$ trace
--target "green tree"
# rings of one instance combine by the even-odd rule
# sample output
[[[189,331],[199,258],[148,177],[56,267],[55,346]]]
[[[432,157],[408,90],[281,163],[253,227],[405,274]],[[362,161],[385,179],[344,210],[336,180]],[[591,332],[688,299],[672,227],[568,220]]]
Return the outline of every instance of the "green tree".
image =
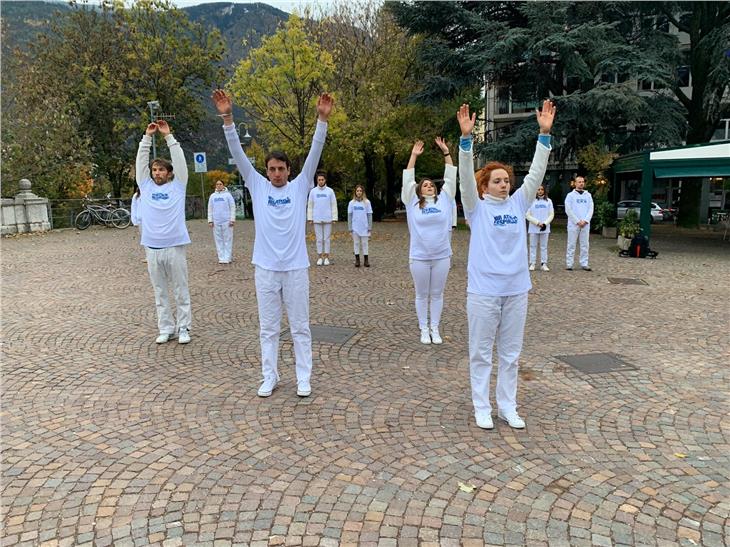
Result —
[[[431,67],[418,98],[424,102],[455,95],[478,84],[494,82],[508,89],[512,100],[530,102],[551,95],[558,103],[556,160],[572,157],[579,149],[599,139],[625,153],[645,148],[708,140],[723,113],[721,99],[728,89],[730,61],[724,53],[730,38],[730,6],[721,2],[687,2],[665,3],[643,2],[484,2],[430,2],[416,3],[396,2],[388,5],[401,25],[413,32],[429,37],[421,50],[423,60]],[[525,158],[534,136],[534,122],[529,119],[498,139],[488,138],[486,153],[512,161]],[[679,79],[681,65],[690,66],[694,90],[691,98],[684,96]],[[689,43],[683,45],[663,22],[668,20],[689,34]],[[684,203],[680,210],[696,217],[697,206]],[[637,90],[636,82],[653,82],[653,91]],[[683,192],[682,200],[693,199],[694,191]]]
[[[300,170],[309,149],[316,117],[316,106],[318,95],[328,90],[336,70],[331,55],[317,46],[313,41],[300,17],[292,15],[286,23],[272,36],[263,39],[260,47],[250,51],[248,57],[240,62],[228,87],[236,103],[244,109],[250,117],[257,121],[258,137],[269,145],[287,153],[291,159],[294,171]],[[343,126],[344,114],[342,109],[337,109],[330,118],[330,125],[335,133]]]
[[[72,124],[77,135],[87,143],[94,166],[93,176],[98,180],[108,181],[114,194],[121,195],[123,187],[130,183],[130,168],[133,164],[138,141],[148,120],[147,101],[158,100],[163,111],[175,114],[171,124],[177,136],[184,142],[198,126],[203,115],[199,92],[213,82],[217,73],[215,65],[223,53],[219,34],[192,23],[167,0],[139,0],[126,9],[120,1],[105,0],[98,6],[72,2],[73,9],[58,18],[49,33],[39,39],[30,49],[28,68],[20,75],[25,103],[39,108],[54,101],[65,105],[64,111],[73,113]]]

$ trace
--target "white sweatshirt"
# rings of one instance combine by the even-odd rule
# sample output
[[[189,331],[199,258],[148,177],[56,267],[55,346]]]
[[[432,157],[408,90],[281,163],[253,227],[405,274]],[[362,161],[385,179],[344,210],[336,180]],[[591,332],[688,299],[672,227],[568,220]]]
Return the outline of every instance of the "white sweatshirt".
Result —
[[[552,202],[549,198],[540,199],[536,198],[533,204],[527,212],[526,215],[526,220],[530,223],[528,227],[528,233],[550,233],[550,224],[554,217],[554,210]],[[539,225],[543,223],[546,224],[545,230],[540,230]]]
[[[426,197],[424,207],[420,207],[416,191],[415,168],[404,170],[401,198],[406,207],[410,241],[409,258],[413,260],[434,260],[450,257],[452,253],[450,233],[452,226],[455,202],[453,198],[456,191],[456,178],[457,170],[456,166],[446,164],[444,170],[444,184],[436,200],[432,197]]]
[[[183,152],[180,145],[170,133],[165,138],[170,154],[174,177],[171,181],[158,186],[150,175],[149,157],[152,141],[151,136],[144,135],[139,145],[136,161],[136,180],[140,189],[139,218],[144,219],[144,228],[141,232],[141,245],[153,248],[167,248],[191,243],[185,222],[185,207],[188,172]]]
[[[538,141],[532,163],[522,185],[512,196],[502,199],[486,194],[479,200],[474,170],[472,141],[461,141],[459,156],[460,186],[463,206],[470,225],[471,232],[468,259],[468,278],[467,293],[489,296],[511,296],[526,293],[531,289],[526,240],[525,214],[534,200],[537,188],[544,178],[551,148]],[[549,140],[549,136],[541,136],[541,140]]]
[[[224,187],[221,191],[216,190],[209,198],[207,218],[208,222],[216,225],[227,224],[235,221],[235,216],[236,212],[235,201],[227,188]]]
[[[307,220],[317,223],[329,223],[337,221],[338,217],[337,201],[334,191],[329,187],[325,185],[324,187],[315,186],[309,193],[307,212]]]
[[[360,201],[353,199],[348,203],[348,217],[350,220],[350,228],[353,233],[360,237],[368,237],[371,232],[372,217],[373,211],[371,203],[369,200],[360,200]]]
[[[310,267],[305,243],[306,213],[308,194],[313,185],[313,180],[325,142],[328,124],[318,120],[309,153],[300,174],[282,187],[276,187],[266,178],[256,171],[244,153],[237,133],[233,124],[223,127],[229,150],[239,171],[244,178],[252,198],[255,227],[255,237],[252,264],[265,269],[275,271],[288,271]]]
[[[565,197],[565,210],[568,217],[569,225],[575,226],[578,222],[582,220],[590,223],[593,213],[594,206],[591,194],[585,190],[581,193],[574,189]]]

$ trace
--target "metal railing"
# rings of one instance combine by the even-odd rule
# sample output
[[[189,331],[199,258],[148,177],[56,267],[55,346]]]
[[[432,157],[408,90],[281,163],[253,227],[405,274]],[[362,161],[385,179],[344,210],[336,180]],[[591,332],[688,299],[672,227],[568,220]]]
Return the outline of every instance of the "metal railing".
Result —
[[[65,199],[49,200],[47,207],[49,220],[52,229],[70,228],[74,227],[74,219],[84,208],[84,198],[78,199]],[[186,196],[186,219],[191,219],[206,218],[207,214],[207,209],[206,204],[200,196]],[[130,211],[131,203],[131,198],[94,199],[100,204],[111,203],[116,206],[125,208]]]

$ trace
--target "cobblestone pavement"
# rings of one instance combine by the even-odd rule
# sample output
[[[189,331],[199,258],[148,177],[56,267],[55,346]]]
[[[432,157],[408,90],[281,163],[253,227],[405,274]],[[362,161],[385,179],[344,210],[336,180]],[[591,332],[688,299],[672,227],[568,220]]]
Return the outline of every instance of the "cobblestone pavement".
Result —
[[[252,222],[237,223],[233,266],[218,266],[208,226],[191,220],[190,276],[194,321],[190,345],[157,344],[153,296],[135,231],[97,228],[2,240],[2,323],[2,545],[485,545],[727,545],[730,541],[730,245],[715,234],[658,233],[651,244],[660,254],[657,260],[618,259],[610,241],[592,236],[591,272],[563,270],[565,234],[555,233],[550,242],[552,272],[534,272],[518,399],[528,429],[516,432],[500,421],[492,431],[480,430],[473,421],[468,379],[465,274],[468,231],[457,231],[442,324],[443,346],[420,345],[407,260],[407,231],[404,223],[377,223],[371,247],[372,268],[353,268],[348,234],[336,231],[333,266],[311,268],[311,324],[354,328],[355,334],[343,344],[314,342],[313,396],[302,400],[296,396],[291,341],[282,342],[282,381],[272,397],[260,400],[256,301],[251,264]],[[615,353],[637,369],[586,375],[556,357],[597,352]],[[649,285],[612,285],[606,277],[641,278]]]

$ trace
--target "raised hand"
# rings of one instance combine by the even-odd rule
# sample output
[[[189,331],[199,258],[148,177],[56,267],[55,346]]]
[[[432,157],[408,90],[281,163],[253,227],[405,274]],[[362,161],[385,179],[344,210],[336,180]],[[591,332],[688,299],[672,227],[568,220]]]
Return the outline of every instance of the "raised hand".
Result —
[[[540,127],[540,134],[549,134],[555,118],[557,108],[552,102],[552,101],[548,99],[544,101],[541,111],[536,109],[536,115],[538,123]]]
[[[158,125],[154,122],[149,124],[148,125],[145,132],[146,135],[151,136],[158,130]]]
[[[417,156],[416,157],[421,155],[424,149],[424,145],[423,141],[420,140],[416,140],[414,144],[412,150],[411,155]]]
[[[447,143],[439,136],[435,137],[435,142],[442,152],[442,153],[446,154],[450,151],[449,150]]]
[[[317,103],[317,107],[318,117],[320,121],[327,122],[328,119],[334,105],[334,98],[327,93],[323,93],[319,98]]]
[[[158,120],[156,123],[159,131],[162,136],[165,137],[171,133],[171,130],[166,120]]]
[[[232,115],[232,102],[230,98],[223,89],[216,89],[212,95],[212,99],[217,110],[220,115]]]
[[[468,104],[462,104],[460,108],[457,112],[457,119],[459,123],[461,130],[462,136],[466,137],[470,136],[473,130],[475,124],[476,114],[475,112],[470,116]]]

